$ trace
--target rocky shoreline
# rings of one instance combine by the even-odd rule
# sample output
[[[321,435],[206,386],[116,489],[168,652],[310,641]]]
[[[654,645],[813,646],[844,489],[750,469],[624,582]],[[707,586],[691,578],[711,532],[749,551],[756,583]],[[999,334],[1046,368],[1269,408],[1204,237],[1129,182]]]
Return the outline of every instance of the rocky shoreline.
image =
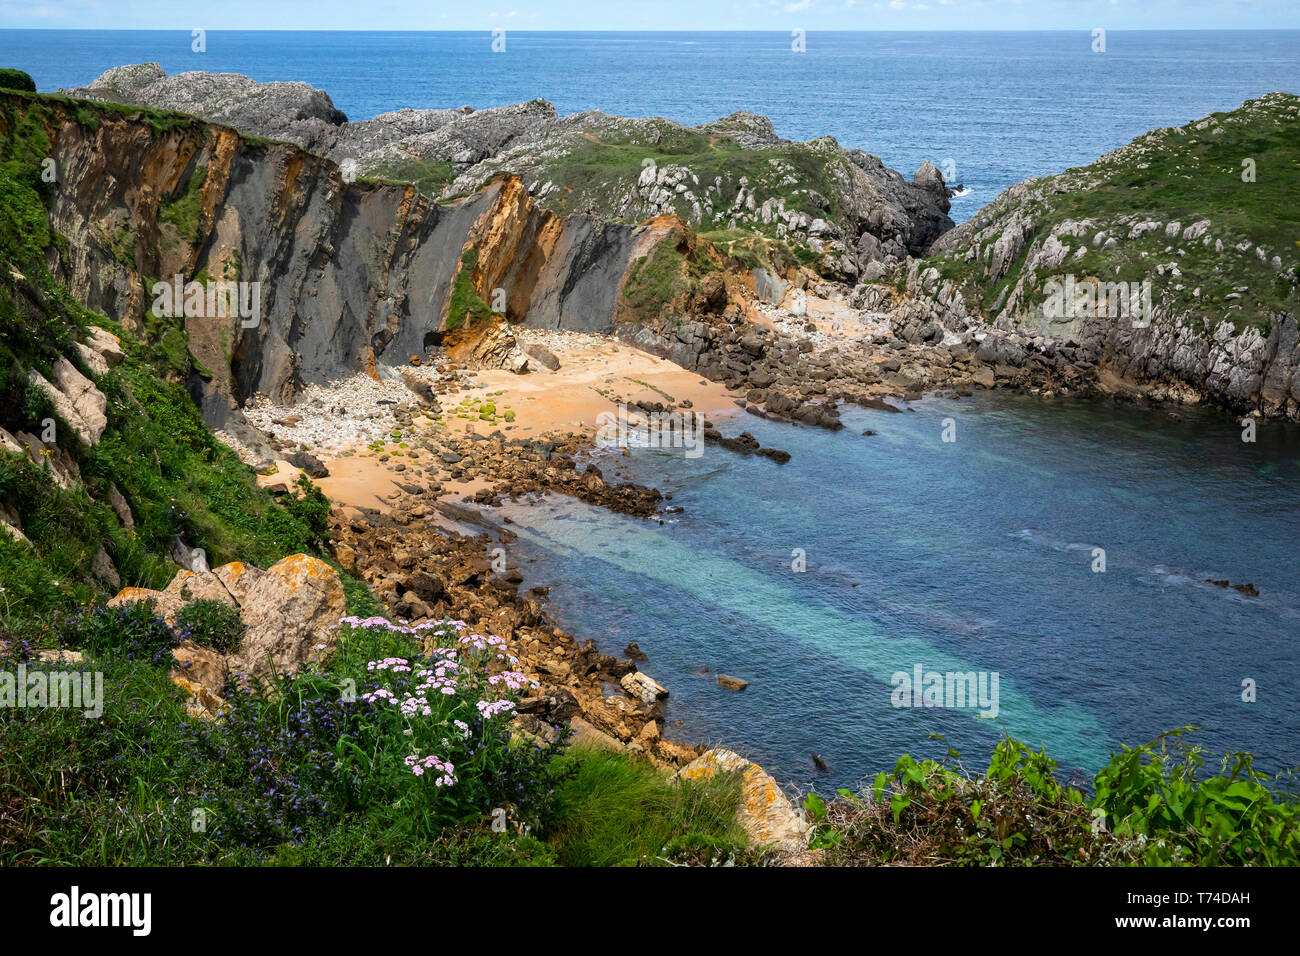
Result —
[[[666,690],[637,668],[646,657],[632,644],[618,658],[598,651],[591,640],[583,641],[557,627],[545,611],[546,591],[538,587],[521,594],[522,574],[508,565],[494,564],[494,550],[514,540],[507,529],[496,535],[468,534],[434,523],[435,509],[404,499],[390,512],[347,518],[336,513],[331,520],[332,549],[341,566],[363,578],[393,616],[412,623],[449,617],[465,621],[479,631],[501,636],[520,661],[520,670],[539,685],[519,702],[519,729],[546,739],[555,739],[561,724],[570,723],[580,741],[643,752],[661,763],[681,766],[695,759],[705,748],[671,741],[665,722]],[[622,689],[617,693],[606,692],[611,685]]]
[[[197,109],[194,90],[237,91],[219,121],[291,142],[251,141],[230,129],[182,120],[161,138],[121,111],[90,121],[58,104],[47,118],[60,168],[73,171],[63,196],[95,196],[98,182],[120,184],[97,205],[72,197],[55,207],[52,223],[82,251],[59,268],[78,298],[140,332],[146,276],[237,273],[248,263],[270,279],[264,319],[252,329],[209,315],[182,318],[191,354],[207,373],[179,372],[212,427],[281,494],[290,494],[296,470],[318,481],[336,504],[333,546],[402,618],[460,616],[507,635],[549,690],[527,713],[541,723],[576,713],[596,731],[669,761],[683,756],[664,740],[662,700],[599,693],[600,685],[639,673],[630,657],[608,657],[560,632],[485,559],[486,539],[432,530],[454,509],[558,492],[629,515],[651,518],[666,506],[665,495],[622,478],[617,453],[593,459],[594,410],[621,406],[644,415],[706,412],[705,441],[733,453],[765,456],[777,467],[790,457],[695,403],[637,375],[592,377],[568,421],[525,424],[524,399],[550,405],[569,361],[556,334],[585,333],[656,356],[702,380],[746,415],[838,431],[843,403],[891,411],[929,391],[962,397],[976,388],[1014,388],[1047,395],[1103,395],[1145,401],[1220,402],[1237,412],[1290,415],[1292,318],[1275,323],[1272,363],[1284,371],[1279,400],[1252,405],[1268,375],[1224,389],[1138,369],[1126,358],[1133,317],[1122,315],[1106,329],[1045,327],[1004,311],[1029,294],[1002,292],[994,322],[967,303],[969,290],[948,276],[953,253],[986,267],[992,279],[1026,249],[1044,269],[1061,265],[1062,230],[1037,238],[1027,220],[994,236],[989,223],[949,230],[946,183],[928,163],[908,182],[873,157],[819,140],[797,145],[778,139],[763,118],[740,113],[694,130],[592,114],[562,119],[541,102],[497,111],[410,111],[353,125],[311,88],[197,74],[167,78],[154,66],[113,71],[80,93],[95,99]],[[584,142],[653,140],[667,130],[677,137],[717,136],[780,167],[790,148],[810,154],[829,180],[758,184],[743,176],[725,196],[685,162],[646,164],[616,209],[555,207],[555,157],[583,158]],[[361,147],[369,172],[382,173],[394,155],[448,161],[455,175],[447,183],[353,182],[334,161]],[[280,122],[267,107],[304,102],[303,121]],[[837,215],[794,212],[796,200],[839,210]],[[501,385],[503,379],[533,384],[530,396]],[[131,235],[129,256],[104,235]],[[1255,363],[1264,352],[1223,347]],[[1294,270],[1279,259],[1268,268],[1290,278]]]

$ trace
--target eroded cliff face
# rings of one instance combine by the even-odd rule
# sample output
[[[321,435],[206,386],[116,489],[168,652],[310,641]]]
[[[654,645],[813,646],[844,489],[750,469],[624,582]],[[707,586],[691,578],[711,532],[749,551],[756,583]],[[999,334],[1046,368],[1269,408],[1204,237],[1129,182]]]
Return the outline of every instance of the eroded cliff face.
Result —
[[[240,75],[194,71],[168,76],[156,62],[117,67],[69,95],[84,99],[180,111],[251,134],[291,142],[354,168],[359,175],[412,183],[438,201],[475,191],[502,175],[518,176],[536,202],[559,216],[581,214],[628,225],[663,215],[677,216],[699,232],[726,230],[761,235],[791,243],[828,278],[873,280],[890,272],[909,255],[921,255],[935,238],[951,228],[949,191],[939,170],[926,161],[909,181],[869,152],[841,147],[831,136],[799,143],[781,138],[767,117],[743,111],[692,128],[663,118],[628,118],[591,110],[561,117],[545,99],[486,109],[403,109],[354,123],[335,108],[327,93],[302,83],[262,83]]]
[[[222,280],[258,284],[256,325],[247,316],[210,314],[207,306],[183,319],[190,348],[205,373],[192,387],[211,423],[224,425],[242,400],[257,392],[287,403],[304,383],[327,381],[421,354],[447,331],[453,292],[467,250],[473,249],[472,292],[485,303],[494,303],[503,289],[507,318],[537,326],[609,332],[632,256],[641,255],[662,231],[653,225],[609,224],[586,216],[559,217],[538,207],[517,179],[502,176],[469,197],[448,203],[433,202],[410,186],[344,181],[336,164],[290,144],[246,139],[230,129],[174,116],[162,127],[131,111],[11,98],[6,115],[30,114],[46,126],[57,177],[50,221],[68,242],[50,253],[50,268],[82,302],[140,333],[152,332],[155,282]]]

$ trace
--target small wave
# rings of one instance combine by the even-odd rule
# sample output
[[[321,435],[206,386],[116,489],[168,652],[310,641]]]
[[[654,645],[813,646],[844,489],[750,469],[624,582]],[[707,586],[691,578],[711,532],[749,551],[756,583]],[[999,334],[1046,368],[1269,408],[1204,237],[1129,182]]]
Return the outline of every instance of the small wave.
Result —
[[[972,191],[969,187],[963,187],[951,193],[950,198],[963,198],[970,195]]]
[[[1016,539],[1030,542],[1063,552],[1092,552],[1100,546],[1084,542],[1069,542],[1054,538],[1037,529],[1022,529],[1019,531],[1013,532],[1008,535]]]

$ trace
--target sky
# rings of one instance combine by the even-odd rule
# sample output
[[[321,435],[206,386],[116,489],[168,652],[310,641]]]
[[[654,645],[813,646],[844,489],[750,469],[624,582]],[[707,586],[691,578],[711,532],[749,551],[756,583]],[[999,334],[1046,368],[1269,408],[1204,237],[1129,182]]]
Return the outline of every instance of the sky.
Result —
[[[1085,30],[1253,29],[1300,28],[1300,0],[478,0],[472,4],[457,0],[235,0],[200,5],[185,0],[0,0],[0,28],[275,30],[287,29],[400,30],[763,30]]]

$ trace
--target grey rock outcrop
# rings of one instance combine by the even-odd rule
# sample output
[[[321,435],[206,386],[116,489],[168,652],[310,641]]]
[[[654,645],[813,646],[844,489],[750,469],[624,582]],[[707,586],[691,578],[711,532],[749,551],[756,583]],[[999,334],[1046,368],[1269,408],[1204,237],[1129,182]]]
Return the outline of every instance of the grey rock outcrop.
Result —
[[[239,75],[192,72],[168,76],[152,62],[112,69],[86,87],[65,91],[71,96],[182,111],[256,135],[285,140],[349,166],[359,176],[416,181],[428,195],[443,198],[475,191],[503,172],[520,177],[536,200],[554,212],[588,214],[604,220],[630,223],[670,213],[700,228],[742,227],[808,242],[812,221],[837,216],[828,266],[851,278],[876,257],[918,255],[953,223],[948,217],[948,193],[936,168],[926,163],[911,182],[862,150],[844,150],[829,136],[799,144],[779,137],[768,117],[742,111],[693,128],[660,118],[630,119],[592,110],[561,117],[545,99],[489,109],[405,109],[350,123],[324,92],[300,83],[260,83]],[[746,175],[715,162],[711,141],[721,138],[769,160]],[[643,148],[646,158],[639,163],[591,162],[608,145]]]
[[[945,335],[974,345],[977,357],[994,365],[982,374],[1004,380],[1036,366],[1092,375],[1101,391],[1185,402],[1211,402],[1239,411],[1300,419],[1300,329],[1300,261],[1291,243],[1275,251],[1260,246],[1290,226],[1265,209],[1243,218],[1231,190],[1258,190],[1258,184],[1231,175],[1219,180],[1206,171],[1240,165],[1240,142],[1300,128],[1300,97],[1273,92],[1234,109],[1178,127],[1153,131],[1083,167],[1017,184],[932,244],[928,259],[909,261],[906,282],[912,297],[894,311],[898,327],[937,322]],[[1197,186],[1196,217],[1167,213],[1148,189],[1133,189],[1132,182],[1159,182],[1174,175]],[[1282,170],[1272,187],[1284,194],[1293,171]],[[1116,207],[1118,195],[1131,199]]]

